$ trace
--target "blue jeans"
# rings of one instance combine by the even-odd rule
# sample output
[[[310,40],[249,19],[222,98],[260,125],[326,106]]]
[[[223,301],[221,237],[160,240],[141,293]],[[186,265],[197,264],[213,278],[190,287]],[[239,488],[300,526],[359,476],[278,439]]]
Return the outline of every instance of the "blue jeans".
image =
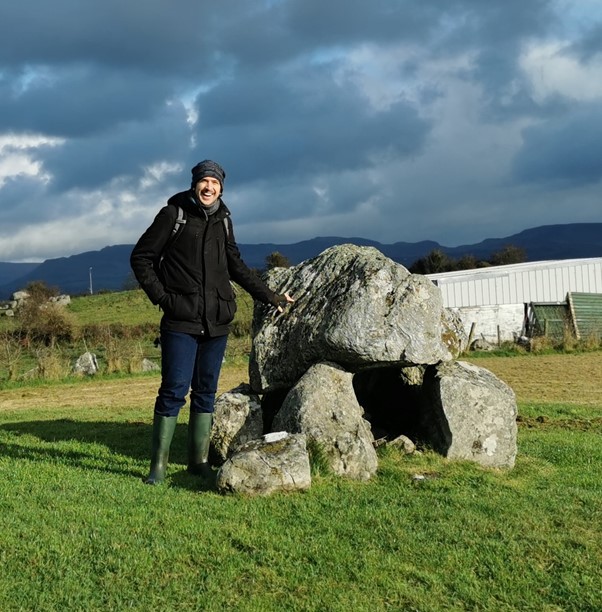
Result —
[[[155,414],[162,416],[178,416],[180,410],[185,403],[188,392],[191,388],[191,412],[204,413],[213,413],[218,381],[227,341],[227,335],[211,338],[178,332],[161,330],[162,365],[162,379],[155,405]]]

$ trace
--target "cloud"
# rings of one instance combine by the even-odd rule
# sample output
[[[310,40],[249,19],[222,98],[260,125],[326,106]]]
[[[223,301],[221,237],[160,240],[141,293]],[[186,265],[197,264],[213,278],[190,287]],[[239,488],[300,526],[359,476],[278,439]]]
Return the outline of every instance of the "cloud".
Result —
[[[565,117],[527,128],[524,132],[524,143],[514,162],[514,173],[521,181],[555,183],[564,187],[584,185],[602,180],[602,167],[599,162],[602,157],[602,125],[599,120],[602,109],[600,104],[583,106]]]
[[[359,171],[377,164],[380,157],[416,155],[422,146],[430,123],[420,117],[415,107],[405,102],[395,102],[385,109],[373,109],[360,89],[352,82],[335,83],[330,76],[333,67],[314,66],[308,71],[289,70],[286,84],[264,73],[219,86],[198,99],[197,157],[203,157],[208,150],[231,168],[236,181],[252,181],[256,178],[273,179],[287,175],[301,178],[346,170]],[[244,105],[236,103],[242,98]]]
[[[140,178],[145,167],[161,162],[178,162],[187,156],[190,148],[190,134],[186,111],[181,103],[166,104],[153,117],[143,121],[132,121],[122,124],[118,124],[98,135],[70,139],[62,146],[41,151],[38,157],[43,167],[51,176],[49,187],[54,193],[74,189],[95,189],[116,179],[129,177],[132,182]]]
[[[527,48],[520,58],[520,64],[523,71],[529,80],[533,98],[539,104],[544,104],[550,99],[563,98],[570,101],[583,102],[602,101],[602,55],[592,57],[585,61],[581,60],[574,52],[572,48],[562,41],[551,41],[544,44],[534,44]]]
[[[172,91],[172,87],[159,79],[126,71],[115,72],[84,65],[58,69],[47,66],[30,67],[18,74],[0,76],[0,131],[38,133],[58,137],[80,137],[96,134],[134,120],[139,122],[147,120],[163,105]]]
[[[433,239],[449,246],[509,234],[544,222],[599,221],[600,100],[602,96],[601,10],[597,0],[509,0],[501,3],[472,0],[397,1],[321,0],[229,0],[227,5],[196,0],[180,0],[176,5],[157,0],[140,3],[23,0],[0,5],[0,260],[64,255],[121,242],[133,243],[172,193],[188,188],[191,168],[199,159],[216,158],[227,170],[225,197],[233,212],[237,238],[243,242],[296,241],[323,234],[357,236],[385,241]]]
[[[0,39],[0,56],[5,64],[21,66],[39,65],[62,66],[83,64],[109,67],[114,70],[137,71],[147,74],[184,75],[195,69],[195,77],[202,78],[213,73],[214,65],[209,61],[221,28],[212,22],[222,22],[220,15],[229,12],[203,0],[178,0],[177,7],[161,0],[146,0],[143,5],[136,3],[125,3],[119,0],[106,0],[101,3],[82,3],[77,0],[58,0],[50,4],[44,0],[22,0],[18,3],[3,3],[0,9],[0,21],[3,35]],[[234,14],[244,15],[242,0],[230,0],[229,5]]]

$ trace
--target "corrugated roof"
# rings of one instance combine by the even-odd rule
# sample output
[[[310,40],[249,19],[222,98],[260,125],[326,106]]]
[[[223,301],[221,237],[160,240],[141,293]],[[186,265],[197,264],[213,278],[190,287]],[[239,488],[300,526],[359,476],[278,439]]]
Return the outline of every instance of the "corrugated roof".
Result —
[[[564,301],[568,292],[602,293],[602,258],[583,258],[579,259],[532,262],[427,275],[440,288],[444,305],[448,307],[461,308],[490,305],[505,305],[535,302],[544,303]]]
[[[462,280],[464,276],[467,279],[484,278],[504,276],[512,273],[551,268],[564,267],[569,267],[577,265],[598,264],[602,264],[602,257],[598,258],[587,258],[560,260],[549,260],[533,262],[527,262],[497,266],[490,266],[482,268],[463,270],[430,274],[424,275],[428,278],[432,280],[444,281],[451,280],[455,281]]]

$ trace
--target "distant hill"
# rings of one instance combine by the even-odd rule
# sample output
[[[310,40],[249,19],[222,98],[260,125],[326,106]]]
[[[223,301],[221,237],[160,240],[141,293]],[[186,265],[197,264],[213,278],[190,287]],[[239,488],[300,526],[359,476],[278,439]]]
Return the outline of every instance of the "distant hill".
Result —
[[[40,265],[39,263],[8,263],[0,262],[0,288],[8,284],[15,280],[20,278],[26,275]]]
[[[393,260],[407,267],[434,249],[439,249],[455,259],[467,255],[473,255],[478,259],[487,259],[495,252],[510,244],[525,249],[528,261],[593,257],[602,257],[602,223],[580,223],[574,224],[539,226],[504,238],[487,239],[476,244],[453,247],[445,247],[434,241],[425,241],[414,243],[400,242],[392,244],[385,244],[361,238],[320,237],[292,244],[239,244],[243,258],[249,266],[259,269],[265,267],[265,258],[276,250],[287,258],[293,265],[315,256],[331,246],[347,243],[374,247]],[[87,293],[90,288],[90,267],[93,291],[122,289],[130,275],[129,258],[133,245],[117,245],[68,257],[47,260],[40,264],[18,264],[0,263],[0,299],[7,299],[16,290],[22,288],[34,280],[41,280],[52,286],[58,286],[63,293],[76,294]]]
[[[80,294],[88,292],[90,287],[90,268],[92,268],[92,276],[93,292],[103,289],[116,290],[122,289],[127,278],[130,273],[129,260],[133,245],[118,245],[103,248],[99,251],[91,251],[67,257],[46,260],[22,276],[0,287],[0,299],[7,299],[13,292],[26,286],[29,282],[40,280],[51,286],[57,286],[62,293],[73,294]]]
[[[517,234],[505,238],[495,239],[487,239],[475,245],[467,245],[451,248],[441,247],[445,252],[455,258],[467,254],[472,254],[479,259],[485,259],[492,253],[498,251],[506,245],[510,244],[523,248],[527,255],[527,261],[533,261],[595,257],[602,257],[602,223],[581,223],[577,224],[549,225],[525,230]]]

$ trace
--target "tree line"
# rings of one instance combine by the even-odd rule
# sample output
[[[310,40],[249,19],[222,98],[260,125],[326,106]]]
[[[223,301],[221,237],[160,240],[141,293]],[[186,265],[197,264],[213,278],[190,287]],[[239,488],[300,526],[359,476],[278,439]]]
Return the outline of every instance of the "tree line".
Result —
[[[495,252],[486,260],[479,260],[473,255],[469,254],[456,259],[451,257],[440,249],[435,249],[423,257],[418,259],[408,267],[409,271],[416,274],[431,274],[461,270],[474,269],[495,266],[521,263],[526,261],[526,252],[523,248],[512,245],[507,245]]]
[[[423,257],[418,259],[409,266],[409,271],[418,274],[430,274],[460,270],[474,269],[493,266],[521,263],[526,261],[526,252],[523,248],[510,244],[493,253],[487,260],[477,259],[474,255],[468,254],[456,259],[448,255],[440,249],[434,249]],[[277,267],[291,267],[291,263],[286,256],[276,251],[267,256],[265,262],[265,269],[268,270]]]

